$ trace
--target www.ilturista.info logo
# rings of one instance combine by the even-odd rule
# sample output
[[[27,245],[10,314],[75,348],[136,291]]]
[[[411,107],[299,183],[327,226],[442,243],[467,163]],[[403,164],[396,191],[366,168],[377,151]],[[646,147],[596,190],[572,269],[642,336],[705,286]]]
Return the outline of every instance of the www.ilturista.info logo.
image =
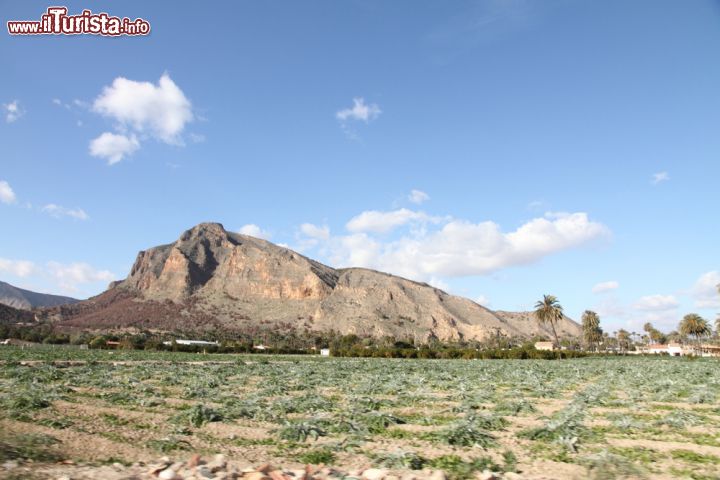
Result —
[[[42,15],[40,21],[7,21],[8,34],[15,35],[58,35],[62,34],[67,35],[87,34],[111,36],[133,35],[148,35],[151,29],[149,22],[141,18],[133,20],[126,17],[122,18],[111,16],[104,12],[95,14],[86,9],[80,15],[67,15],[68,9],[64,7],[48,7],[47,12]]]

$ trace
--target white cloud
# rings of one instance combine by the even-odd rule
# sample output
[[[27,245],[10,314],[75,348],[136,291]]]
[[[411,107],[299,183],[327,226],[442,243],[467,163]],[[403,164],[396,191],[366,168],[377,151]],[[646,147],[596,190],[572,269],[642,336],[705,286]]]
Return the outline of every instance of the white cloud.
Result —
[[[413,189],[408,196],[408,200],[411,202],[419,205],[426,201],[430,199],[429,195],[421,190]]]
[[[97,282],[109,282],[115,280],[115,275],[109,271],[96,269],[87,263],[79,262],[67,264],[52,261],[47,263],[48,274],[57,281],[60,287],[67,291],[76,291],[79,284],[83,284]]]
[[[33,262],[22,260],[15,260],[0,258],[0,272],[9,274],[20,277],[27,277],[37,272],[37,268]]]
[[[320,227],[310,223],[305,223],[300,226],[300,231],[306,236],[312,239],[321,240],[325,240],[329,239],[330,235],[330,231],[328,226],[324,226]]]
[[[105,132],[98,137],[90,142],[89,150],[92,156],[104,158],[108,161],[108,165],[112,165],[119,162],[125,157],[133,154],[140,146],[135,134],[130,137],[123,135]]]
[[[6,123],[12,123],[14,122],[24,115],[25,111],[21,107],[18,100],[15,100],[7,104],[3,104],[3,110],[5,111]]]
[[[365,104],[363,97],[353,98],[353,107],[341,110],[336,113],[336,118],[342,121],[353,120],[363,121],[367,123],[377,118],[382,112],[377,104]]]
[[[474,301],[480,305],[485,306],[483,307],[488,307],[492,304],[491,303],[487,296],[480,294],[482,295],[477,296]]]
[[[157,139],[166,143],[178,145],[182,143],[181,135],[187,123],[193,120],[192,105],[181,90],[165,72],[160,79],[157,85],[147,82],[139,82],[120,77],[116,78],[111,86],[105,87],[102,93],[93,101],[92,110],[113,119],[119,123],[122,129],[131,129],[140,134],[148,134]]]
[[[533,263],[554,253],[578,247],[608,236],[610,232],[603,224],[589,220],[586,212],[555,214],[531,220],[514,231],[504,233],[498,224],[489,221],[478,223],[442,217],[437,228],[427,223],[418,229],[410,229],[392,241],[382,241],[372,236],[372,232],[385,232],[389,229],[416,220],[436,219],[417,212],[399,210],[392,212],[365,212],[348,222],[349,235],[328,237],[321,251],[335,265],[373,268],[418,280],[428,280],[434,277],[455,277],[487,274],[509,266]],[[312,238],[305,229],[300,229]]]
[[[674,295],[666,295],[656,294],[641,297],[634,305],[635,309],[648,312],[664,312],[675,309],[679,306],[679,302]]]
[[[13,190],[7,181],[2,180],[4,181],[0,181],[0,202],[7,204],[11,204],[16,202],[17,198]]]
[[[254,224],[246,224],[239,229],[238,233],[251,236],[258,238],[265,239],[269,239],[272,235],[268,232],[263,230],[258,226]]]
[[[652,183],[655,185],[669,180],[670,178],[668,172],[662,171],[664,172],[660,172],[653,174],[652,179]]]
[[[704,309],[715,308],[720,308],[720,292],[717,291],[720,286],[720,271],[710,271],[700,276],[691,289],[690,294],[695,300],[695,307]]]
[[[64,207],[54,204],[48,204],[41,208],[41,211],[50,215],[56,218],[66,217],[70,217],[79,220],[87,220],[89,217],[84,210],[80,208],[76,208],[72,209]]]
[[[447,292],[450,288],[449,284],[442,279],[437,277],[432,277],[428,279],[427,283],[433,287],[443,291]]]
[[[619,283],[616,281],[607,281],[596,284],[592,289],[592,292],[597,294],[598,293],[605,293],[619,288]]]
[[[62,102],[61,100],[57,98],[53,98],[52,101],[52,103],[58,106],[62,106]]]
[[[400,226],[413,222],[429,222],[438,223],[441,219],[437,217],[431,217],[424,213],[403,208],[392,211],[366,211],[352,218],[346,225],[347,230],[354,233],[363,232],[386,233]]]

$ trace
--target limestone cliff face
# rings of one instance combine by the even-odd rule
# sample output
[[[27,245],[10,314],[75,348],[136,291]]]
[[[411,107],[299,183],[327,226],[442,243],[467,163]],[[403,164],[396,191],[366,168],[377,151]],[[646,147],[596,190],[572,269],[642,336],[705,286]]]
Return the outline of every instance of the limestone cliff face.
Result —
[[[82,323],[83,314],[89,319],[112,318],[116,325],[126,323],[121,311],[132,311],[134,324],[154,325],[163,317],[165,329],[173,320],[198,323],[212,321],[213,325],[231,329],[242,329],[280,325],[290,328],[413,338],[420,341],[433,337],[441,339],[481,339],[500,333],[512,336],[527,336],[550,331],[525,317],[497,314],[467,299],[451,295],[426,284],[367,269],[353,268],[336,270],[290,250],[253,237],[227,232],[219,223],[204,223],[184,232],[176,242],[140,252],[129,275],[124,281],[113,284],[109,291],[77,309],[86,313],[75,316]],[[566,336],[577,336],[581,331],[576,323],[566,318],[559,330]],[[150,303],[154,308],[141,308]],[[125,302],[120,309],[118,301]]]

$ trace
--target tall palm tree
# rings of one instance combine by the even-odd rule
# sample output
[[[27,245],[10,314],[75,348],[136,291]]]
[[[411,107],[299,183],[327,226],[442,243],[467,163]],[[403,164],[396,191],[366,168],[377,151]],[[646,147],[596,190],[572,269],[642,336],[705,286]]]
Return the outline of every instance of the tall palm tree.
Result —
[[[631,337],[630,338],[630,333],[623,329],[620,329],[617,333],[617,340],[619,349],[623,353],[629,349],[629,345]]]
[[[538,301],[535,305],[535,309],[534,314],[537,320],[541,324],[550,324],[555,340],[555,344],[558,348],[560,345],[555,326],[563,317],[563,308],[556,297],[552,295],[544,295],[542,300]]]
[[[684,316],[679,325],[679,330],[681,334],[688,336],[694,337],[699,348],[700,340],[701,338],[711,333],[710,327],[707,321],[699,315],[694,313],[692,313]]]
[[[647,337],[648,341],[646,343],[650,344],[649,343],[649,342],[652,338],[652,332],[654,329],[653,325],[649,322],[646,322],[643,326],[643,330],[647,333]]]
[[[600,327],[600,319],[597,313],[593,311],[587,310],[582,314],[582,322],[583,338],[587,346],[592,347],[594,344],[599,343],[602,338],[602,330]]]

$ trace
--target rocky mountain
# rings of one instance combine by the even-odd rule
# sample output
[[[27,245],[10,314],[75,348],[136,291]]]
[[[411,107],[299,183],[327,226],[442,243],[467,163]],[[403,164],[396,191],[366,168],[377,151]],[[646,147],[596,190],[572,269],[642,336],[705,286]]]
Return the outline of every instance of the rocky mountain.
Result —
[[[34,322],[34,314],[28,310],[18,309],[4,304],[0,304],[0,325],[4,324],[27,323]]]
[[[105,293],[85,301],[55,309],[55,318],[67,325],[88,328],[116,328],[191,329],[220,328],[241,331],[256,331],[262,329],[323,331],[414,339],[420,342],[434,337],[444,340],[461,339],[482,339],[500,333],[511,336],[549,335],[547,327],[538,326],[531,317],[496,313],[468,299],[452,295],[426,284],[363,268],[334,269],[290,250],[261,239],[229,232],[218,223],[203,223],[184,232],[177,241],[140,252],[127,278],[113,284]],[[559,326],[559,335],[576,337],[581,332],[578,324],[565,317]]]
[[[5,282],[0,281],[0,304],[2,304],[19,309],[29,310],[35,307],[50,307],[78,302],[79,300],[69,297],[39,293],[19,288]]]

